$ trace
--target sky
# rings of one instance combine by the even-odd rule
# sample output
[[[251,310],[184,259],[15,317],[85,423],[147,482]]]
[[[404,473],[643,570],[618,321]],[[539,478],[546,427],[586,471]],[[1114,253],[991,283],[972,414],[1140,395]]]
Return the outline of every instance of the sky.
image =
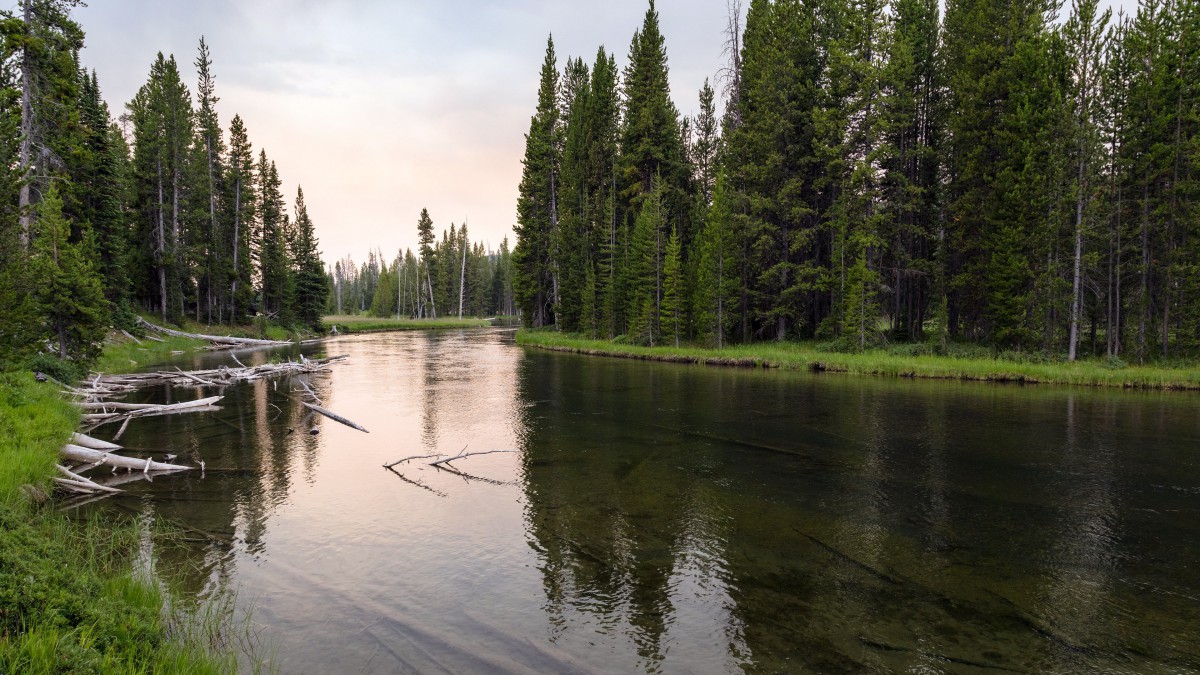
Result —
[[[391,260],[399,249],[416,246],[416,223],[421,209],[427,207],[438,232],[466,221],[471,239],[496,249],[505,236],[511,245],[524,140],[534,108],[547,35],[553,34],[560,70],[568,56],[582,56],[590,65],[601,45],[624,67],[632,34],[640,27],[648,4],[646,0],[441,0],[93,0],[73,13],[86,32],[83,66],[97,71],[101,89],[115,118],[146,80],[156,53],[174,54],[194,94],[197,45],[203,35],[210,50],[221,124],[227,130],[233,114],[241,114],[256,152],[263,148],[278,167],[289,206],[301,185],[327,264],[350,254],[359,264],[377,247]],[[695,114],[700,86],[721,69],[727,0],[657,0],[656,5],[667,48],[672,96],[682,115]],[[1137,0],[1113,0],[1131,12]]]

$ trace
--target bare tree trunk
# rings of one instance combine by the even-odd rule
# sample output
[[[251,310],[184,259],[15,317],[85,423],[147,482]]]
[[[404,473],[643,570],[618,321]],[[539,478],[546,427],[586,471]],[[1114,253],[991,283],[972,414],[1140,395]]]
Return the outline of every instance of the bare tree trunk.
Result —
[[[161,158],[157,161],[158,179],[157,183],[158,191],[157,227],[158,231],[158,270],[161,306],[161,318],[165,324],[167,316],[167,293],[165,267],[166,259],[165,225],[163,187],[162,162]]]
[[[467,250],[468,246],[466,241],[464,239],[463,246],[463,252],[461,269],[460,274],[460,291],[459,296],[458,319],[462,319],[465,282],[465,267],[467,256]]]
[[[208,162],[210,221],[210,240],[211,252],[213,256],[219,255],[217,246],[216,201],[215,188],[213,151],[211,138],[206,138],[206,146]],[[213,281],[211,262],[206,286],[207,306],[207,319],[210,325],[212,318],[213,297],[212,293]]]
[[[428,264],[426,264],[427,287],[429,296],[429,300],[430,318],[437,319],[436,308],[432,291],[431,277]]]
[[[233,277],[230,302],[231,308],[230,314],[231,318],[231,323],[236,320],[236,312],[237,290],[239,278],[238,257],[240,245],[239,238],[240,212],[241,180],[240,176],[236,179],[235,188],[234,219],[233,224]],[[340,291],[339,293],[339,314],[340,312]]]
[[[33,134],[32,87],[32,65],[28,45],[22,51],[21,73],[22,83],[22,101],[21,140],[19,148],[19,161],[22,172],[22,180],[19,193],[19,215],[21,226],[20,240],[22,248],[27,250],[30,244],[32,224],[31,199],[32,148]],[[31,30],[33,14],[32,0],[22,0],[22,12],[26,31]]]
[[[1073,286],[1069,336],[1068,361],[1076,361],[1078,335],[1078,327],[1081,303],[1081,269],[1083,226],[1083,211],[1086,187],[1084,181],[1085,162],[1081,155],[1078,164],[1078,186],[1076,211]]]

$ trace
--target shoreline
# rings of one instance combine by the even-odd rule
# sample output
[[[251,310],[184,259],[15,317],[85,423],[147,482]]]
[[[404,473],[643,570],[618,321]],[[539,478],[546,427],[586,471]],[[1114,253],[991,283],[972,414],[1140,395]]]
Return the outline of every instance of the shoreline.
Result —
[[[1137,390],[1200,391],[1200,367],[1170,368],[1151,366],[1128,366],[1113,368],[1096,361],[1078,361],[1074,363],[1026,363],[996,359],[928,355],[904,356],[876,350],[856,354],[821,351],[812,346],[798,343],[761,343],[733,346],[720,350],[697,347],[653,347],[619,344],[606,340],[593,340],[574,335],[523,329],[517,332],[516,344],[550,351],[617,358],[722,367],[756,367],[890,377],[999,383],[1066,385]]]

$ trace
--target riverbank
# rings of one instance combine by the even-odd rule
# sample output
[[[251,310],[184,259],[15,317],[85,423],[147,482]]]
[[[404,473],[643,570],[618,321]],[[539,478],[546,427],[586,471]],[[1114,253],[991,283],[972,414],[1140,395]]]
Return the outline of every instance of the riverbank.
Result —
[[[695,347],[651,347],[623,344],[548,331],[521,330],[516,335],[517,344],[555,351],[645,360],[725,366],[758,367],[902,377],[998,382],[1008,382],[1170,390],[1200,390],[1200,367],[1135,366],[1097,360],[1037,363],[994,358],[896,354],[881,350],[850,353],[824,351],[809,343],[763,343],[730,346],[720,350]]]
[[[79,412],[60,396],[55,385],[35,382],[30,373],[0,373],[0,673],[47,673],[80,672],[131,673],[162,672],[214,673],[235,672],[238,666],[233,653],[219,654],[199,638],[222,635],[229,617],[211,613],[202,620],[204,630],[195,630],[197,620],[170,610],[170,597],[159,582],[138,573],[136,557],[142,532],[139,524],[91,521],[82,524],[59,511],[48,501],[59,450],[79,424]]]
[[[330,315],[324,317],[322,321],[326,328],[331,331],[336,327],[340,334],[386,331],[453,329],[486,327],[491,324],[485,319],[471,318],[461,319],[451,318],[429,319],[405,319],[383,318],[354,315]]]

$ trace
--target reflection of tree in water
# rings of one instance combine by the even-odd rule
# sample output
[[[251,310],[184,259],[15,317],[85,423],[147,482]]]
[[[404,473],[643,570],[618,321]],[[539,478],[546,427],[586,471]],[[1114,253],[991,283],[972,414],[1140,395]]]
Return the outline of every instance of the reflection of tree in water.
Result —
[[[702,530],[715,520],[703,511],[710,502],[705,484],[689,472],[678,470],[674,457],[705,450],[686,446],[685,437],[671,430],[678,412],[686,407],[686,389],[669,380],[661,390],[653,379],[632,387],[620,370],[576,369],[563,359],[528,359],[520,375],[521,398],[532,403],[526,410],[523,467],[528,508],[526,515],[532,544],[540,553],[551,640],[579,638],[579,633],[624,634],[636,647],[640,668],[658,669],[670,646],[664,643],[679,620],[677,604],[687,601],[677,591],[681,568],[696,566],[689,558],[698,541],[714,539]],[[693,456],[687,462],[698,471],[707,471],[704,459]],[[613,419],[623,421],[614,429]]]
[[[172,448],[182,462],[195,466],[203,459],[206,472],[192,471],[126,486],[129,494],[116,498],[124,507],[152,513],[178,526],[179,535],[158,542],[172,545],[159,547],[155,554],[157,566],[186,595],[201,597],[224,589],[232,576],[235,553],[240,543],[250,555],[262,554],[270,516],[290,495],[296,474],[311,481],[318,459],[319,440],[307,431],[325,422],[309,420],[309,413],[292,394],[290,380],[263,380],[219,389],[203,388],[203,395],[224,395],[220,412],[148,418],[131,423],[121,442],[131,449],[148,451],[159,459],[163,448]],[[195,389],[154,392],[153,396],[187,400],[200,396]],[[325,389],[321,377],[311,377],[308,382],[320,393]]]
[[[1165,573],[1125,570],[1144,548],[1178,560],[1184,545],[1122,526],[1122,483],[1110,436],[1121,426],[1101,393],[1085,408],[1061,390],[1033,390],[720,371],[528,354],[519,378],[525,409],[524,475],[530,543],[538,552],[552,640],[602,644],[623,631],[636,646],[640,668],[672,669],[681,657],[677,648],[722,640],[724,669],[839,672],[966,669],[1065,670],[1194,663],[1180,648],[1181,617],[1197,615],[1169,597],[1138,597],[1137,587],[1113,582],[1117,576],[1155,587],[1170,586]],[[706,584],[724,612],[710,615],[711,641],[682,633]],[[1122,398],[1117,409],[1136,416],[1143,406]]]

